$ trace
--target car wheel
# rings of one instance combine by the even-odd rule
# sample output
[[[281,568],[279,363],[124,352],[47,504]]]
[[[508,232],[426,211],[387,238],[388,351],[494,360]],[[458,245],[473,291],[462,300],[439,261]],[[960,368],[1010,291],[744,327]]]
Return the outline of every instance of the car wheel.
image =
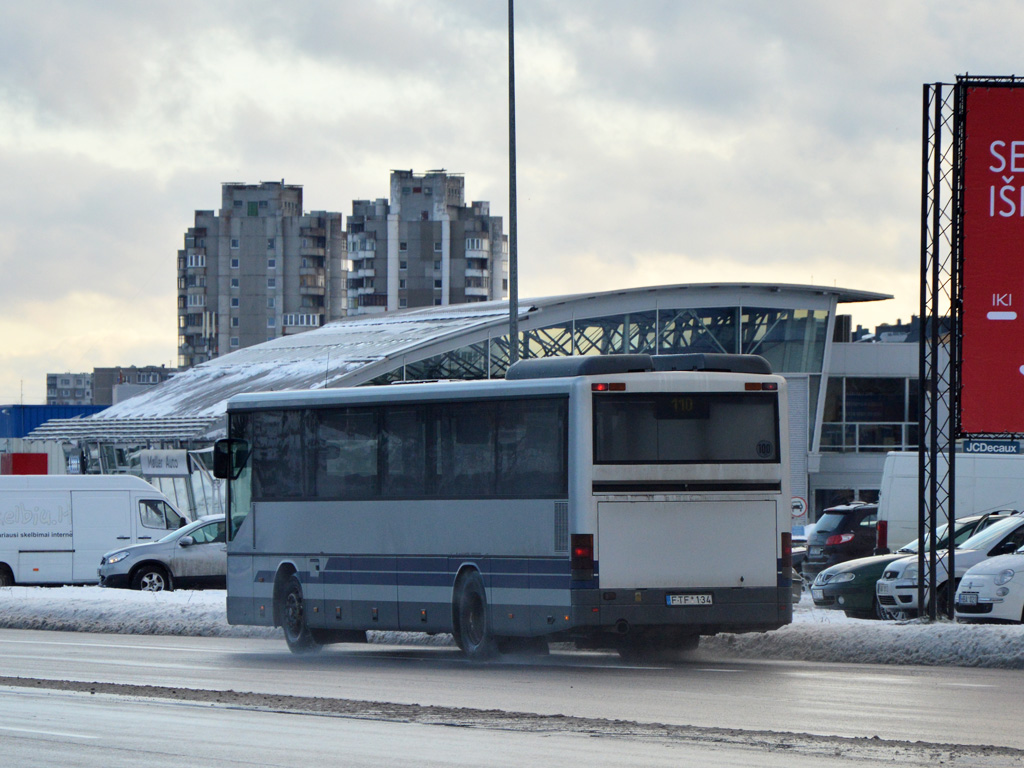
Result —
[[[889,618],[888,614],[878,601],[877,596],[873,598],[873,614],[872,618],[878,620],[885,620]]]
[[[455,638],[458,646],[468,658],[475,660],[485,660],[491,658],[498,654],[497,641],[490,628],[489,615],[483,583],[478,572],[472,571],[459,580],[456,591],[456,611]]]
[[[936,615],[940,618],[948,614],[949,603],[948,582],[936,587]],[[956,580],[951,588],[954,595],[959,585],[959,580]]]
[[[145,566],[139,569],[133,578],[132,583],[133,588],[142,591],[151,591],[155,592],[164,591],[172,591],[171,581],[169,575],[165,569],[159,566]]]
[[[282,601],[282,609],[280,613],[286,642],[291,652],[297,654],[308,654],[318,652],[322,647],[305,623],[305,607],[301,583],[297,575],[293,574],[288,581]]]

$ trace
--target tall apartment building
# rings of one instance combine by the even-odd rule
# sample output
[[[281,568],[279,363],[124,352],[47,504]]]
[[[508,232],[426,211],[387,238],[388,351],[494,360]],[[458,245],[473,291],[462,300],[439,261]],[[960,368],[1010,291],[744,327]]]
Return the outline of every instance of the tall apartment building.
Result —
[[[362,314],[395,310],[408,307],[443,305],[505,298],[507,294],[507,239],[502,230],[502,218],[490,216],[489,203],[478,201],[466,206],[464,177],[441,170],[418,175],[411,171],[392,171],[390,200],[354,200],[348,222],[348,247],[351,266],[348,283],[348,314]]]
[[[302,186],[286,184],[282,181],[257,184],[223,183],[221,210],[196,210],[194,225],[184,235],[184,249],[178,251],[178,327],[179,367],[185,368],[247,346],[319,326],[328,321],[345,316],[347,309],[347,255],[342,213],[322,211],[303,213]]]
[[[147,388],[167,380],[176,373],[176,369],[162,366],[126,366],[94,368],[92,376],[93,386],[93,405],[111,405],[142,392]]]
[[[124,399],[166,380],[176,373],[176,369],[162,366],[126,366],[94,368],[92,373],[47,373],[47,405],[112,405],[120,399]]]
[[[89,373],[47,373],[47,405],[93,405],[93,374]]]

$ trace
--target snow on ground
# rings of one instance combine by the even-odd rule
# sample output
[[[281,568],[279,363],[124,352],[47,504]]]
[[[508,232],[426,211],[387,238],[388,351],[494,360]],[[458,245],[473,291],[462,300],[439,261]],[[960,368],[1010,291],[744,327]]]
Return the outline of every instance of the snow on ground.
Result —
[[[876,621],[849,619],[840,611],[815,608],[807,593],[795,608],[793,624],[773,632],[702,638],[703,653],[729,657],[913,665],[969,666],[1024,669],[1024,625],[998,625]],[[225,618],[225,592],[219,590],[148,593],[92,587],[0,587],[0,628],[93,632],[100,633],[282,638],[280,629],[228,625]],[[371,642],[394,644],[450,644],[451,637],[389,632],[371,634]]]

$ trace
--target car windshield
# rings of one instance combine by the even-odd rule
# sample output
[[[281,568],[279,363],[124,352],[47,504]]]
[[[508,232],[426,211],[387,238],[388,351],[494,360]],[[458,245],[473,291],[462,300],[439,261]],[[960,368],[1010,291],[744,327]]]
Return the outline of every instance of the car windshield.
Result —
[[[1024,517],[1016,515],[999,521],[980,532],[970,537],[957,547],[958,549],[971,550],[987,550],[993,546],[1024,522]]]
[[[937,548],[940,549],[947,546],[945,538],[948,525],[944,524],[936,528]],[[896,551],[900,553],[917,553],[919,546],[919,540],[916,538]],[[928,551],[927,543],[924,551]]]
[[[979,533],[987,528],[982,521],[977,523],[973,522],[962,523],[957,526],[954,540],[957,547],[961,547],[964,541],[975,533]],[[937,550],[948,548],[948,542],[946,538],[947,524],[943,524],[936,529]],[[897,550],[901,553],[916,553],[918,549],[918,540],[916,539]],[[991,523],[997,522],[999,518],[994,518]],[[929,549],[926,542],[925,551]]]
[[[182,535],[188,535],[201,526],[210,522],[209,520],[197,520],[187,525],[177,529],[158,540],[160,542],[165,542],[176,538]]]

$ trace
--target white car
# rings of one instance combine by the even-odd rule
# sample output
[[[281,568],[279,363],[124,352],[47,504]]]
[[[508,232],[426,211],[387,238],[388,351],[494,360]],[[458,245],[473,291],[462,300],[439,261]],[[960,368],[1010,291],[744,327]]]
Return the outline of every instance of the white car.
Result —
[[[101,559],[98,571],[101,587],[128,588],[150,591],[172,590],[176,588],[224,588],[226,584],[226,562],[225,519],[223,515],[208,515],[174,531],[155,542],[133,545],[106,553]]]
[[[985,560],[970,568],[964,575],[957,590],[954,606],[955,615],[960,621],[999,620],[1019,623],[1024,622],[1024,547],[1014,554],[1002,555]]]
[[[1024,544],[1024,515],[1014,514],[992,525],[964,541],[955,551],[955,575],[957,583],[970,568],[989,558],[1014,552]],[[886,567],[881,577],[876,583],[876,596],[880,608],[889,615],[912,615],[917,613],[918,575],[918,559],[916,555],[895,561]],[[936,570],[937,612],[941,614],[946,612],[946,592],[944,588],[948,579],[947,554],[939,553]],[[927,584],[927,572],[923,576]]]

